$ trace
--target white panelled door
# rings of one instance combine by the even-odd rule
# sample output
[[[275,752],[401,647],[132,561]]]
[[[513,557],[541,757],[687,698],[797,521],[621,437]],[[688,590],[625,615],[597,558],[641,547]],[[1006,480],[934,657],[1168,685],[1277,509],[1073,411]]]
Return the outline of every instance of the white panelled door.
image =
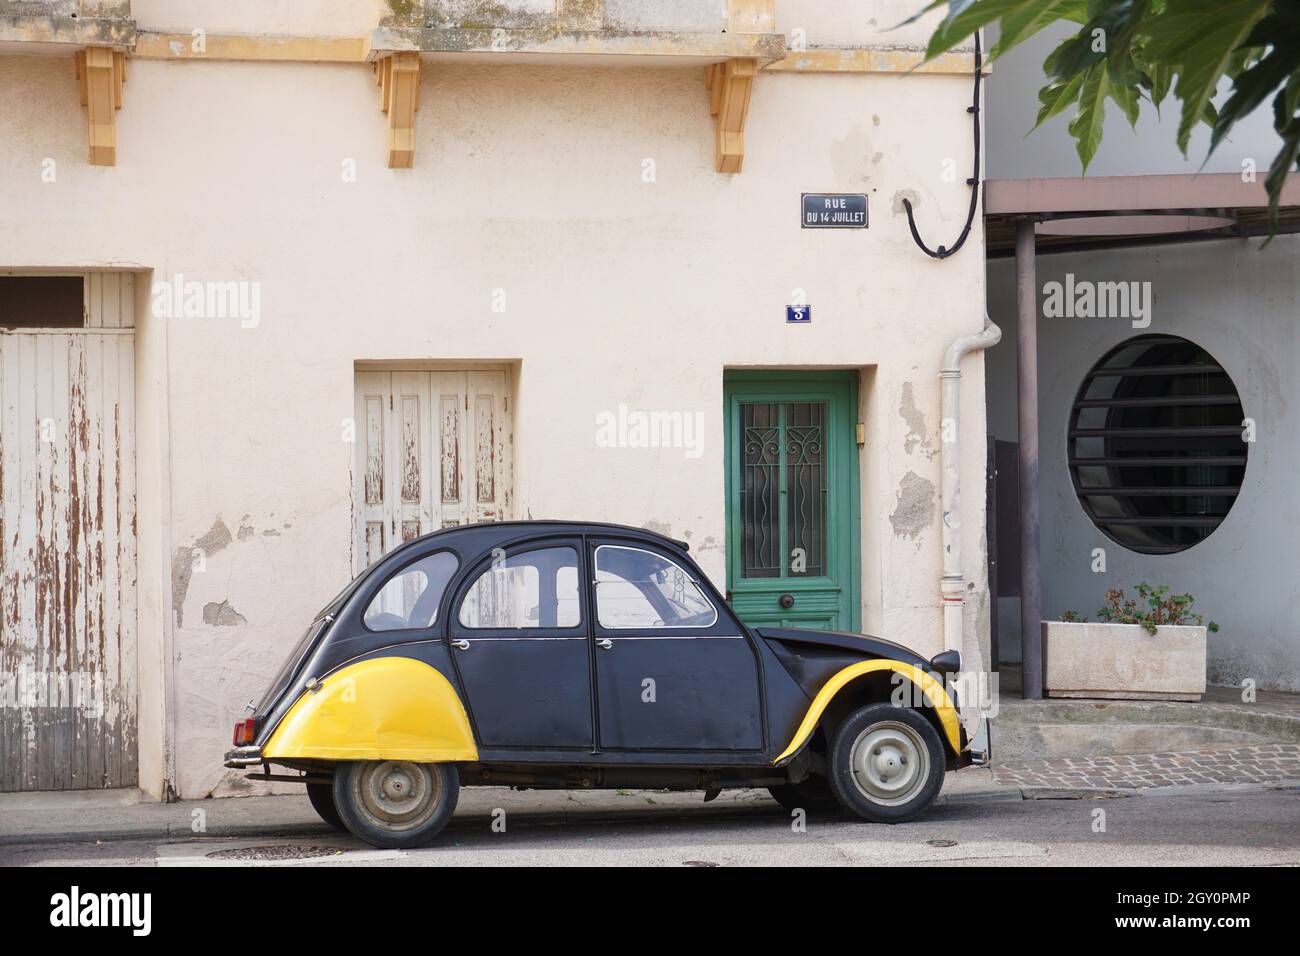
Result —
[[[120,315],[115,291],[113,316],[106,322],[97,301],[88,304],[88,329],[0,333],[0,792],[134,787],[137,783],[136,714],[136,572],[134,416],[134,338],[129,307]],[[116,291],[119,277],[109,275]]]
[[[364,371],[356,373],[356,550],[358,571],[402,543],[433,530],[482,521],[504,520],[510,516],[512,496],[512,457],[513,433],[506,371]]]

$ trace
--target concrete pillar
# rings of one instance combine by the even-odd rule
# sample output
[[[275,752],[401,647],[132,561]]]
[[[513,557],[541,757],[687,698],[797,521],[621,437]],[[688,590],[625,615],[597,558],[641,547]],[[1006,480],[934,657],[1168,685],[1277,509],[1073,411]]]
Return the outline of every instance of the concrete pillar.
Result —
[[[1024,698],[1035,700],[1043,697],[1043,682],[1039,545],[1038,376],[1037,341],[1038,297],[1036,275],[1034,222],[1028,218],[1018,221],[1016,236],[1016,263],[1018,318],[1018,398],[1021,596],[1021,628]]]

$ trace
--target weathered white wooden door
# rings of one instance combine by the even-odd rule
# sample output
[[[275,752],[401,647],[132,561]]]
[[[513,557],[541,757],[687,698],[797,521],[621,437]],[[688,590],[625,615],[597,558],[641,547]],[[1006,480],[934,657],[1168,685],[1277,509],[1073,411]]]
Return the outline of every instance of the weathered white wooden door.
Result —
[[[505,371],[363,371],[356,374],[356,550],[358,571],[403,542],[433,530],[481,521],[504,520],[510,516],[512,496],[512,457],[513,433],[507,377]]]
[[[84,331],[0,332],[0,699],[0,791],[57,790],[136,786],[137,780],[136,696],[136,575],[133,335],[130,326],[131,297],[119,277],[97,277]]]

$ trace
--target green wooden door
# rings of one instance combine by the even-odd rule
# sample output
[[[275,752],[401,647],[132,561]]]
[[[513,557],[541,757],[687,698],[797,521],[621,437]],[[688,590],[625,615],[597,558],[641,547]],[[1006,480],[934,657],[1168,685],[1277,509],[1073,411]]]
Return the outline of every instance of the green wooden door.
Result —
[[[787,372],[775,373],[739,371],[726,374],[724,386],[725,416],[727,521],[727,578],[732,604],[742,620],[751,625],[807,627],[853,631],[859,630],[858,453],[856,442],[857,381],[854,373]]]

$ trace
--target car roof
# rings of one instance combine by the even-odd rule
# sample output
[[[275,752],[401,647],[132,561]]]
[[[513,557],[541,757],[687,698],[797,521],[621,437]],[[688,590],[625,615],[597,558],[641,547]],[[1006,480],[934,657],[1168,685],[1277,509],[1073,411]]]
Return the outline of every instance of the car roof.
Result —
[[[494,530],[504,533],[516,529],[534,529],[573,534],[611,532],[616,532],[659,541],[689,552],[689,544],[685,541],[673,538],[647,528],[614,523],[552,519],[532,519],[504,521],[483,521],[432,531],[412,540],[408,545],[437,538],[442,540]]]
[[[480,549],[484,548],[484,538],[514,538],[529,530],[562,534],[607,533],[622,534],[673,546],[684,552],[689,552],[689,545],[684,541],[671,538],[649,529],[611,523],[570,521],[550,519],[499,521],[483,521],[450,527],[430,532],[410,540],[378,559],[363,570],[317,614],[317,618],[336,613],[372,578],[385,576],[409,560],[410,552],[418,552],[433,543],[457,548],[459,539],[465,539],[470,548]]]

